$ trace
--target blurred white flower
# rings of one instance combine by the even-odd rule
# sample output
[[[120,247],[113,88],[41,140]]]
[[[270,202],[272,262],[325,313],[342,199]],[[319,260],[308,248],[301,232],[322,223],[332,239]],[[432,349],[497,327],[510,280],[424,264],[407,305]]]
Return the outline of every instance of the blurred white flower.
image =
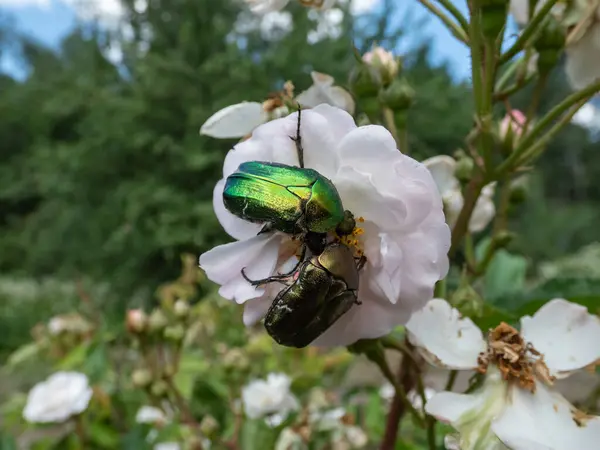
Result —
[[[595,449],[600,441],[600,417],[586,415],[577,410],[551,387],[555,378],[562,378],[599,360],[600,356],[600,319],[588,313],[585,308],[562,299],[551,300],[531,316],[522,317],[520,333],[505,323],[490,332],[487,343],[480,331],[469,318],[464,318],[443,299],[433,299],[420,311],[414,314],[406,326],[411,341],[431,363],[450,369],[467,370],[477,369],[486,374],[483,386],[469,394],[446,392],[437,393],[426,403],[426,412],[451,425],[460,432],[459,442],[461,450],[498,449],[508,447],[514,450],[544,449],[548,450]]]
[[[390,83],[397,75],[400,67],[399,60],[390,52],[379,46],[375,46],[372,50],[363,55],[362,60],[376,69],[381,73],[383,79],[386,83]]]
[[[69,417],[81,413],[87,408],[93,392],[89,385],[87,376],[77,372],[57,372],[44,381],[35,385],[29,393],[23,415],[26,421],[34,423],[58,423],[66,421]]]
[[[70,333],[80,335],[86,334],[93,330],[93,325],[83,317],[77,313],[72,313],[52,317],[48,323],[48,330],[51,335],[58,335],[62,333]]]
[[[288,428],[283,429],[279,435],[277,441],[275,445],[275,450],[307,450],[308,448],[306,444],[300,435],[295,431],[291,428],[287,427]]]
[[[310,44],[314,44],[325,39],[336,39],[340,37],[342,33],[342,25],[344,17],[344,12],[338,8],[331,8],[322,13],[315,10],[309,11],[308,16],[309,19],[316,23],[316,28],[309,30],[307,34],[307,42]]]
[[[347,415],[344,408],[340,407],[329,410],[310,413],[309,422],[316,431],[331,433],[331,449],[336,450],[359,449],[365,447],[368,441],[368,437],[360,427],[354,425],[347,419]]]
[[[391,401],[393,398],[395,394],[395,389],[393,385],[391,383],[387,382],[379,389],[379,393],[380,397],[386,401]]]
[[[573,10],[569,14],[568,18],[577,23],[568,23],[565,25],[572,25],[577,33],[569,35],[568,44],[566,50],[567,55],[565,69],[571,85],[576,89],[582,89],[594,82],[600,80],[600,58],[597,57],[600,53],[600,1],[594,0],[589,1],[575,1]]]
[[[161,425],[167,422],[167,417],[165,413],[160,409],[156,407],[150,406],[143,406],[137,411],[135,419],[137,423],[147,423]]]
[[[162,443],[158,443],[153,446],[153,450],[182,450],[182,446],[177,442],[164,442]]]
[[[273,109],[273,102],[267,101],[263,103],[253,102],[243,102],[225,107],[212,115],[201,127],[200,134],[218,138],[240,138],[250,135],[254,129],[266,122],[286,116],[291,112],[286,106],[280,106]],[[353,114],[356,105],[351,95],[341,87],[333,85],[334,81],[333,77],[322,73],[312,72],[313,85],[297,96],[295,100],[305,108],[311,108],[323,103],[341,108]]]
[[[249,6],[252,12],[259,14],[264,14],[282,9],[288,4],[290,0],[244,0]],[[335,2],[335,0],[303,0],[300,2],[303,6],[307,6],[319,9],[326,9],[332,6]]]
[[[367,263],[361,272],[358,297],[362,304],[354,306],[312,343],[323,346],[348,345],[360,339],[380,337],[409,319],[410,315],[432,297],[434,284],[446,275],[448,268],[447,252],[450,244],[450,233],[444,219],[441,199],[430,173],[423,165],[398,151],[394,139],[383,126],[356,127],[352,117],[342,110],[325,104],[302,112],[301,134],[306,167],[312,168],[331,180],[338,190],[344,206],[363,222],[356,231],[357,248],[367,257]],[[293,265],[298,243],[282,232],[257,234],[263,226],[242,220],[225,209],[222,196],[225,179],[245,161],[269,161],[298,166],[296,148],[290,137],[296,134],[298,116],[294,113],[287,117],[270,122],[256,129],[251,138],[235,146],[225,159],[223,177],[215,187],[213,201],[216,214],[224,229],[238,241],[217,247],[200,256],[200,264],[210,279],[221,285],[219,295],[245,305],[244,322],[248,325],[254,324],[264,316],[281,287],[276,283],[255,287],[246,281],[240,271],[246,266],[248,278],[257,279],[265,278],[277,272],[285,263]]]
[[[313,108],[321,104],[326,104],[340,108],[354,115],[355,103],[350,93],[338,86],[334,86],[334,78],[326,74],[313,71],[311,75],[314,84],[296,97],[296,101],[306,108]]]
[[[449,226],[454,226],[463,207],[464,201],[461,191],[459,180],[456,178],[455,173],[457,163],[452,157],[444,155],[437,155],[422,162],[430,171],[442,197],[446,219]],[[478,232],[484,229],[489,223],[495,215],[495,208],[493,200],[495,184],[487,184],[483,189],[473,211],[469,224],[469,230],[472,232]]]
[[[291,380],[287,375],[279,373],[270,373],[265,380],[254,380],[247,384],[242,390],[242,397],[245,413],[249,418],[254,419],[265,417],[267,424],[271,426],[276,426],[282,423],[290,413],[299,409],[299,404],[296,398],[290,391]]]
[[[407,395],[407,398],[411,403],[416,410],[420,411],[423,407],[423,400],[419,392],[415,390],[410,390]],[[391,401],[394,397],[395,393],[395,389],[391,383],[386,383],[379,389],[379,394],[381,398],[387,401]],[[436,393],[434,389],[426,387],[424,391],[426,401],[432,398]]]

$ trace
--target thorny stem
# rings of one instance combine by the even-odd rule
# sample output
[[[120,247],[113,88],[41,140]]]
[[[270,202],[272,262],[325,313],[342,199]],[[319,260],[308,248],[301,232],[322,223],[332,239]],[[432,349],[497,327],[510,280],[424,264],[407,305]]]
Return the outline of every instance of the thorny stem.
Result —
[[[185,423],[191,427],[200,435],[200,426],[194,417],[185,399],[175,384],[171,377],[165,377],[166,383],[175,400],[175,402],[183,417]],[[194,450],[203,450],[202,444],[198,441],[195,445]]]
[[[532,129],[513,152],[500,166],[496,172],[499,177],[515,168],[525,152],[529,151],[529,147],[533,144],[536,137],[555,120],[559,118],[563,113],[573,106],[586,101],[600,90],[600,80],[581,90],[572,94],[549,111]],[[556,131],[567,123],[562,120],[558,123],[562,125]]]
[[[463,207],[459,215],[455,225],[452,231],[451,242],[451,247],[448,253],[449,257],[453,257],[457,250],[462,240],[468,229],[469,222],[477,201],[484,185],[484,181],[482,176],[476,176],[468,183],[465,193]]]
[[[458,375],[458,371],[456,370],[451,370],[449,374],[449,376],[444,389],[446,391],[452,391],[452,389],[456,380]]]
[[[499,62],[500,65],[505,63],[511,59],[522,50],[523,50],[530,39],[539,28],[540,23],[544,20],[552,8],[559,0],[548,0],[543,5],[538,12],[529,22],[527,26],[520,34],[517,40],[510,49],[501,56]]]
[[[492,162],[493,136],[491,131],[492,121],[493,94],[496,74],[496,51],[495,40],[491,39],[486,39],[484,46],[484,57],[483,90],[480,94],[481,98],[481,107],[479,111],[479,118],[482,124],[481,143],[481,153],[484,160],[486,170],[491,169]]]
[[[429,0],[418,0],[421,4],[442,21],[453,35],[461,42],[468,45],[468,39],[466,34],[462,27],[458,25],[452,20],[442,11]]]
[[[422,423],[421,417],[408,400],[406,394],[413,386],[414,382],[410,368],[410,359],[405,357],[402,360],[399,367],[398,380],[393,374],[386,363],[385,365],[389,373],[385,376],[394,385],[396,390],[390,408],[387,418],[385,431],[383,440],[379,450],[394,450],[396,445],[400,422],[407,409]],[[385,370],[380,366],[383,372]]]
[[[471,17],[470,18],[469,36],[471,55],[472,78],[473,90],[475,94],[476,112],[481,113],[481,98],[480,94],[482,91],[482,51],[483,47],[481,43],[481,31],[479,25],[479,18],[477,13],[473,9],[472,2],[469,2],[470,12]]]
[[[440,4],[445,7],[448,11],[456,20],[458,22],[465,33],[468,33],[469,24],[466,18],[454,4],[451,0],[438,0]]]
[[[392,135],[396,143],[397,147],[402,153],[407,154],[407,146],[405,147],[401,137],[398,129],[396,125],[393,111],[387,107],[383,107],[383,116],[385,125],[388,130]]]
[[[530,125],[534,118],[538,108],[544,88],[545,88],[547,79],[547,75],[541,75],[537,82],[530,102],[530,106],[526,116],[526,120],[521,133],[524,135],[526,134]]]

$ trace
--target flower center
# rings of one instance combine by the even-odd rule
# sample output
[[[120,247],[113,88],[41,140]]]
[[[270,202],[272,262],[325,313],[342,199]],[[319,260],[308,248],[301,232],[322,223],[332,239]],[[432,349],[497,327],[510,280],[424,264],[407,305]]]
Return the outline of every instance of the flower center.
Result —
[[[363,217],[359,217],[355,219],[357,224],[351,234],[340,236],[336,234],[335,237],[335,241],[341,242],[348,247],[353,251],[355,257],[360,257],[364,256],[364,246],[360,237],[364,234],[364,228],[360,227],[358,224],[364,223],[365,219]]]
[[[536,378],[548,385],[552,385],[555,377],[551,376],[548,368],[544,362],[544,358],[530,343],[526,343],[517,330],[506,323],[502,322],[499,326],[491,330],[488,335],[488,349],[480,354],[478,360],[478,371],[484,375],[487,371],[488,367],[491,363],[497,366],[504,380],[515,382],[522,388],[535,392],[536,386]]]

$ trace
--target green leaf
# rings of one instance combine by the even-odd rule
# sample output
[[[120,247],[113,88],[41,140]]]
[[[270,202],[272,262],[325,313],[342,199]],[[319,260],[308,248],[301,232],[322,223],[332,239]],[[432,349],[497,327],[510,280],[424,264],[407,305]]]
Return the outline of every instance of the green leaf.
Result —
[[[519,292],[524,288],[526,271],[528,266],[527,261],[524,257],[512,254],[502,248],[494,256],[489,266],[484,278],[484,295],[487,301],[491,301],[496,304],[500,305],[502,304],[495,300],[502,296]]]
[[[40,349],[40,345],[36,342],[31,342],[20,347],[11,354],[8,358],[6,363],[6,367],[11,369],[38,356]]]
[[[119,435],[117,431],[112,426],[105,424],[97,422],[92,422],[87,425],[87,431],[92,442],[103,448],[110,450],[116,448],[119,441]]]
[[[259,419],[260,420],[246,420],[242,427],[240,437],[240,447],[246,450],[261,450],[274,448],[278,435],[277,431],[268,427],[263,420]]]
[[[198,418],[208,414],[212,415],[224,429],[227,418],[231,413],[231,409],[228,400],[229,394],[227,385],[223,383],[216,377],[212,378],[198,377],[194,383],[192,394],[190,400],[190,407],[193,415]]]
[[[0,434],[0,450],[17,450],[18,448],[15,440],[12,436],[5,434]]]

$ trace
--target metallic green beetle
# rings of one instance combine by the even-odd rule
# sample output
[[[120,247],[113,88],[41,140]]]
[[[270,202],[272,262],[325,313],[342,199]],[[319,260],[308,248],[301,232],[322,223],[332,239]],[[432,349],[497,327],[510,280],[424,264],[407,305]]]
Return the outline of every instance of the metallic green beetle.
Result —
[[[268,162],[250,161],[241,164],[237,170],[227,178],[223,193],[224,206],[233,214],[248,221],[266,224],[264,231],[273,229],[294,235],[309,233],[327,233],[334,230],[342,235],[349,234],[354,230],[355,222],[352,213],[344,210],[341,199],[337,190],[330,180],[320,174],[316,170]]]
[[[291,283],[276,296],[265,317],[264,325],[268,333],[281,345],[299,348],[307,346],[325,331],[355,304],[360,304],[357,297],[359,285],[359,271],[367,260],[363,257],[356,261],[348,247],[340,243],[330,243],[321,253],[303,261],[289,279]],[[270,279],[260,280],[269,283]]]

